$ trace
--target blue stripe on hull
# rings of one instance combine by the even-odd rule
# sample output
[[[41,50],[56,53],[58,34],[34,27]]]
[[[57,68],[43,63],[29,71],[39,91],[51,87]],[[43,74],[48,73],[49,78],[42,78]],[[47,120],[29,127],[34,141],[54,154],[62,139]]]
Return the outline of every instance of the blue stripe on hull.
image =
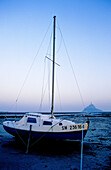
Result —
[[[58,132],[37,132],[31,131],[31,138],[34,139],[44,138],[45,139],[56,139],[63,140],[67,139],[72,140],[81,140],[82,138],[82,131],[65,132],[61,133],[62,132],[58,133],[60,132],[56,133]],[[22,138],[27,138],[29,134],[29,131],[22,130],[18,130],[17,128],[17,130],[9,127],[4,126],[4,128],[6,131],[14,136],[16,136],[16,137],[20,135]],[[87,130],[84,130],[83,133],[83,138],[84,138],[87,132]]]

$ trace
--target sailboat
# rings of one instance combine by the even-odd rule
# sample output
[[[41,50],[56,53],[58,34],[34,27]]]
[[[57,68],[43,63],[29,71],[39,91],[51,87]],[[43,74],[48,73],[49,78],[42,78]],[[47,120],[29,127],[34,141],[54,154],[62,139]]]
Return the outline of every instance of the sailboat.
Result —
[[[28,138],[26,137],[30,136],[32,140],[46,139],[51,140],[68,140],[81,141],[85,136],[87,132],[89,126],[89,122],[87,121],[84,123],[77,123],[72,121],[60,119],[57,119],[54,115],[54,85],[55,67],[55,32],[56,20],[56,16],[54,16],[53,27],[53,49],[52,72],[52,97],[51,114],[33,113],[27,113],[18,121],[4,121],[3,124],[4,129],[10,134],[16,137],[19,137],[23,139]]]

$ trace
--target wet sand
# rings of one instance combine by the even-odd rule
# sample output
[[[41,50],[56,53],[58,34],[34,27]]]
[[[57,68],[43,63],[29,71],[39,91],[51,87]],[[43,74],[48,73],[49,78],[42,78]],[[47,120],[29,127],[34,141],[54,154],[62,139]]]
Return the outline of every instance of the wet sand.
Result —
[[[44,142],[40,142],[29,149],[29,153],[27,155],[26,152],[26,146],[22,143],[17,142],[13,137],[8,137],[8,135],[4,137],[0,137],[2,138],[0,144],[0,169],[45,169],[74,169],[74,168],[78,169],[80,165],[80,155],[78,155],[78,157],[76,152],[80,152],[80,144],[76,144],[76,148],[72,143],[68,148],[66,143],[62,144],[64,143],[57,142],[53,144]],[[73,156],[70,155],[74,152],[76,153],[75,158],[72,158],[75,156],[71,155]]]
[[[26,145],[17,141],[3,129],[2,124],[3,118],[2,120],[0,120],[1,124],[0,125],[0,169],[4,170],[9,169],[9,170],[18,169],[29,169],[33,170],[40,169],[59,169],[80,169],[81,153],[81,144],[79,143],[69,142],[59,143],[61,142],[50,143],[44,142],[40,142],[36,145],[29,149],[29,153],[27,155],[26,152]],[[83,169],[111,169],[111,133],[110,129],[111,127],[110,122],[110,118],[102,118],[98,117],[100,118],[91,118],[91,121],[89,130],[84,140],[83,153]]]

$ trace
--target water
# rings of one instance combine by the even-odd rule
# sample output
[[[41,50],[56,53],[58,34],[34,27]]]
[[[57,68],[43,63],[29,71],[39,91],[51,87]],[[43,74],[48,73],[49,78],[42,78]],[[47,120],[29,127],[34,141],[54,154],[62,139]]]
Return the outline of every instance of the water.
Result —
[[[21,144],[14,140],[14,138],[6,132],[4,130],[2,126],[2,123],[4,119],[0,119],[1,124],[0,125],[0,169],[56,169],[80,169],[81,155],[81,144],[79,143],[69,142],[59,143],[61,142],[51,143],[39,143],[34,147],[30,149],[29,154],[25,154],[26,148],[25,144]],[[83,143],[83,169],[111,169],[111,117],[106,117],[102,114],[103,115],[98,115],[94,117],[93,116],[89,117],[90,123],[89,129]],[[66,118],[70,120],[79,119],[79,117],[74,117],[73,115],[71,116],[62,116],[59,118]],[[84,118],[87,119],[87,117]]]

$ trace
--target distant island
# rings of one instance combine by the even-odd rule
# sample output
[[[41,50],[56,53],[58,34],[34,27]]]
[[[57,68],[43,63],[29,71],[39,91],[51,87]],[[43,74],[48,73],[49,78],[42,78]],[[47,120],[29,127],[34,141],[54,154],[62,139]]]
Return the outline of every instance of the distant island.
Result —
[[[84,112],[88,113],[89,111],[89,113],[94,112],[102,112],[102,110],[98,109],[91,103],[90,105],[85,108],[82,112]]]

